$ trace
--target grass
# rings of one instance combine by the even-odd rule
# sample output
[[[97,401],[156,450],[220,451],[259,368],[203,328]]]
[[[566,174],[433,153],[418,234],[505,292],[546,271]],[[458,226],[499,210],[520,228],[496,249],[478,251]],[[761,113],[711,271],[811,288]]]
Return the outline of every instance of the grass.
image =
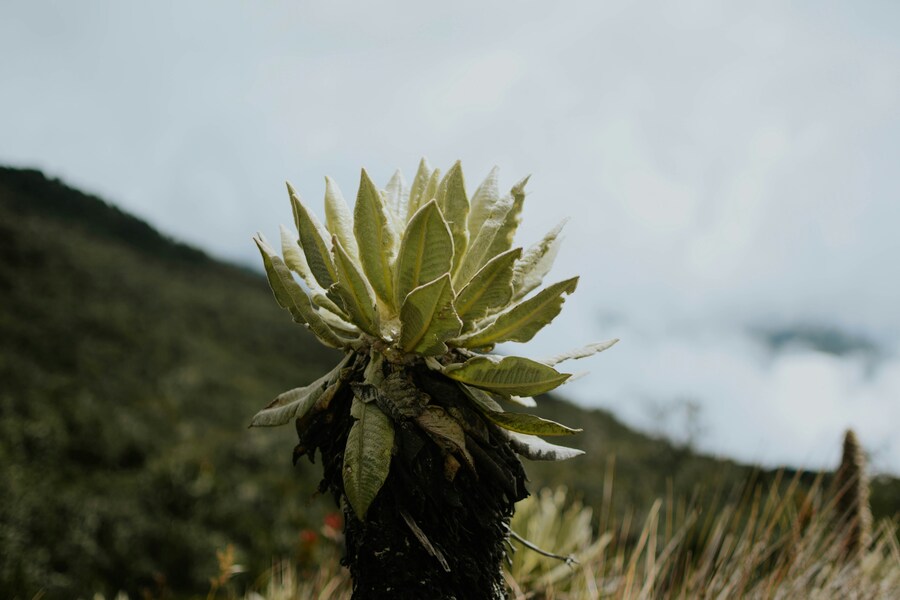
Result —
[[[823,485],[821,476],[808,488],[797,474],[790,479],[741,489],[737,499],[708,507],[669,495],[654,502],[643,522],[637,524],[629,510],[619,519],[615,507],[601,504],[596,511],[562,488],[545,489],[520,503],[511,528],[536,546],[575,558],[576,564],[545,556],[513,542],[513,551],[505,576],[513,600],[541,600],[761,598],[840,598],[891,599],[900,597],[900,548],[897,522],[886,518],[878,522],[868,544],[858,552],[848,552],[846,542],[858,524],[838,511],[840,497],[846,491]],[[318,550],[318,568],[307,572],[286,562],[277,564],[244,600],[348,599],[352,590],[348,572],[339,565],[340,539],[331,539]],[[612,498],[613,468],[611,463],[605,478],[607,498]],[[237,593],[223,589],[221,597],[238,598]]]
[[[544,493],[525,502],[512,525],[529,531],[533,540],[552,548],[574,544],[579,565],[574,569],[541,557],[514,561],[508,579],[515,599],[542,598],[591,600],[601,598],[896,598],[900,593],[900,555],[896,522],[885,519],[878,524],[870,543],[857,554],[847,552],[846,540],[855,533],[855,519],[845,519],[837,509],[842,491],[823,488],[820,477],[810,489],[803,489],[798,475],[783,486],[777,481],[767,489],[753,487],[736,502],[707,507],[669,498],[656,500],[640,527],[627,516],[597,529],[589,542],[576,526],[589,517],[590,508],[578,506],[577,501],[565,509],[565,493]],[[600,509],[608,514],[616,514],[606,506]]]

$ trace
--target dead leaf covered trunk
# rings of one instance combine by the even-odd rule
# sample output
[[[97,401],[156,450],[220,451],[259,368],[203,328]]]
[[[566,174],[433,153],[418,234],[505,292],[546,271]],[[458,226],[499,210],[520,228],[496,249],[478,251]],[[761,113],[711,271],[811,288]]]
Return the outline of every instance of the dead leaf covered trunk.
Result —
[[[507,553],[508,524],[516,502],[526,496],[524,468],[503,434],[470,406],[456,385],[435,376],[423,368],[409,374],[414,383],[431,398],[428,406],[439,407],[464,423],[466,456],[413,419],[398,418],[390,474],[362,521],[357,518],[344,495],[342,469],[344,448],[352,422],[349,414],[353,391],[344,388],[324,412],[318,414],[302,428],[294,459],[320,451],[324,475],[319,490],[331,493],[345,513],[346,554],[343,563],[349,568],[354,582],[353,600],[392,599],[422,599],[493,600],[507,597],[502,575],[502,563]]]

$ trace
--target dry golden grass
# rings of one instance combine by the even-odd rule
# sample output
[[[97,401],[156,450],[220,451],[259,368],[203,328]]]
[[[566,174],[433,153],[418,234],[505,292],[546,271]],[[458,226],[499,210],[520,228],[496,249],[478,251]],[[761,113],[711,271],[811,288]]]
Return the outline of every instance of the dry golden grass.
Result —
[[[800,489],[799,476],[788,482],[777,481],[767,490],[756,489],[737,502],[716,507],[688,506],[681,502],[657,500],[639,528],[627,514],[621,521],[612,521],[610,507],[600,507],[606,522],[589,541],[579,529],[591,510],[572,503],[567,510],[564,492],[542,493],[523,502],[512,527],[527,531],[529,539],[538,545],[574,553],[580,564],[574,569],[557,561],[536,555],[514,560],[508,578],[515,600],[532,598],[592,600],[602,598],[624,599],[665,598],[900,598],[900,550],[897,539],[897,524],[886,521],[879,523],[870,542],[858,552],[847,552],[847,539],[858,530],[855,520],[840,513],[840,495],[823,489],[819,478],[809,490]]]
[[[885,520],[877,525],[868,545],[858,553],[847,553],[846,538],[856,530],[856,524],[839,513],[839,495],[822,487],[819,480],[809,489],[801,488],[798,476],[790,481],[777,481],[766,490],[756,488],[739,501],[714,507],[691,506],[670,497],[656,502],[639,525],[629,513],[619,520],[609,505],[600,506],[596,520],[593,510],[568,497],[565,489],[543,490],[520,504],[512,524],[513,530],[539,547],[573,557],[579,562],[572,566],[523,547],[516,542],[506,577],[513,600],[674,599],[732,598],[900,599],[900,547],[897,540],[897,524]],[[279,565],[259,591],[247,595],[246,600],[349,599],[351,586],[346,570],[340,567],[337,551],[323,560],[318,571],[305,579],[287,565]],[[612,486],[612,472],[607,474],[607,486]]]
[[[620,519],[608,500],[612,497],[613,471],[611,463],[605,478],[605,501],[596,511],[569,496],[565,489],[543,490],[519,504],[511,526],[514,531],[535,546],[577,560],[574,564],[536,552],[512,539],[510,560],[505,575],[512,600],[683,599],[894,599],[900,598],[900,549],[898,523],[886,520],[876,524],[865,546],[858,547],[859,526],[856,515],[845,513],[843,494],[854,486],[822,486],[820,477],[809,487],[800,485],[800,474],[788,482],[777,478],[768,488],[750,487],[738,501],[702,506],[668,496],[655,502],[639,524],[629,510]],[[347,570],[340,565],[340,532],[326,525],[315,550],[316,569],[300,569],[287,560],[276,564],[243,596],[243,600],[349,600],[353,586]],[[241,570],[227,551],[219,554],[220,573],[211,579],[209,598],[241,598],[231,578]]]

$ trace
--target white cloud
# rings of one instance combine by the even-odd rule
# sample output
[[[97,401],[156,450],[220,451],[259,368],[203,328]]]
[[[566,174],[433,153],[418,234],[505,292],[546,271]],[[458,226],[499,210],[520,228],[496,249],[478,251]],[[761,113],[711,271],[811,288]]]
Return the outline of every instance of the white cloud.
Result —
[[[682,440],[686,433],[684,420],[659,421],[662,412],[657,409],[673,401],[696,403],[701,433],[695,441],[700,449],[770,466],[781,464],[803,465],[812,468],[828,468],[835,464],[844,430],[852,426],[872,455],[875,470],[900,473],[900,444],[893,424],[900,422],[900,404],[895,401],[900,380],[900,361],[895,354],[876,361],[858,354],[840,357],[797,346],[773,354],[761,339],[745,331],[694,325],[663,330],[620,326],[609,327],[609,336],[619,336],[623,341],[595,358],[562,365],[572,372],[590,369],[591,374],[563,388],[561,392],[574,395],[586,404],[605,407],[633,426]],[[530,348],[526,352],[536,358],[543,355]],[[576,325],[567,332],[580,338]],[[509,345],[505,352],[522,351]]]

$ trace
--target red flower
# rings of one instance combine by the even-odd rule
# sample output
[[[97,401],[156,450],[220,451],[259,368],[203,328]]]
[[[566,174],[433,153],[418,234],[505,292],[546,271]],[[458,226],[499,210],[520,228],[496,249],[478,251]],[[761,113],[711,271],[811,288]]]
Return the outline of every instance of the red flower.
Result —
[[[300,539],[303,545],[312,545],[317,541],[318,535],[316,532],[310,529],[303,529],[300,533]]]
[[[324,518],[324,524],[328,527],[335,530],[340,531],[342,528],[342,518],[340,514],[335,512],[327,514]]]

